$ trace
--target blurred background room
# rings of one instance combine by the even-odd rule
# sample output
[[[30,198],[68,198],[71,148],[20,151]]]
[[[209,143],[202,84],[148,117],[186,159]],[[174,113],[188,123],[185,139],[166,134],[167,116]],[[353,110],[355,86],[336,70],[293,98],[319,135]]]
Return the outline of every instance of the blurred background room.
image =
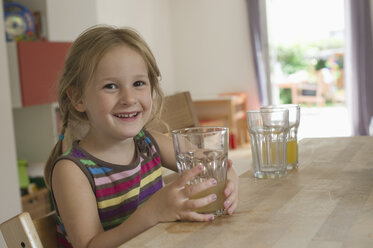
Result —
[[[151,47],[162,73],[161,87],[166,95],[189,91],[200,125],[227,125],[232,129],[231,156],[249,156],[245,110],[256,109],[263,105],[294,103],[301,104],[301,117],[298,138],[317,137],[333,137],[359,135],[369,135],[369,126],[373,112],[373,37],[372,32],[373,0],[149,0],[67,0],[63,1],[41,0],[2,0],[0,11],[0,108],[1,120],[0,151],[2,156],[0,179],[0,223],[24,210],[28,202],[32,201],[22,189],[31,184],[42,189],[43,183],[39,181],[44,164],[53,145],[58,138],[59,122],[58,106],[54,92],[54,87],[67,50],[73,40],[88,27],[98,24],[133,27],[142,35]],[[17,35],[9,36],[13,28],[10,17],[19,11],[24,19],[30,14],[33,18],[33,28],[26,26]],[[1,234],[0,247],[6,247]]]

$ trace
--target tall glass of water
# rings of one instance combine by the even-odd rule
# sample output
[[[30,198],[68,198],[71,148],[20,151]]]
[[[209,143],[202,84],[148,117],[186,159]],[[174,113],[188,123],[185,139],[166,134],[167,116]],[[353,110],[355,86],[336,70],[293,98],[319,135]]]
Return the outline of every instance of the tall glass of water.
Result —
[[[188,182],[188,185],[202,182],[211,178],[215,178],[217,182],[216,186],[208,189],[192,197],[193,198],[200,198],[208,195],[214,193],[217,197],[216,201],[195,211],[201,213],[211,213],[217,215],[221,215],[225,213],[223,204],[225,199],[224,192],[226,185],[228,163],[229,129],[225,127],[196,127],[194,128],[189,128],[172,131],[173,142],[178,169],[179,174],[196,166],[200,165],[204,166],[202,172],[192,180]]]

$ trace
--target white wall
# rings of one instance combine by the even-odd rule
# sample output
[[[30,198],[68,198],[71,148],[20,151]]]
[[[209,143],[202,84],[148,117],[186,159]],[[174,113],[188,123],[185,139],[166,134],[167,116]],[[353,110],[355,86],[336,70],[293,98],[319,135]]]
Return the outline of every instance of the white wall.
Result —
[[[48,26],[48,37],[50,41],[72,41],[85,29],[93,25],[97,24],[97,13],[96,4],[91,0],[65,0],[61,1],[47,1],[46,8],[46,22]]]
[[[193,97],[201,97],[229,91],[241,91],[256,92],[254,70],[252,60],[251,44],[249,34],[249,27],[246,2],[245,0],[172,0],[171,2],[173,41],[174,46],[175,76],[176,89],[180,90],[190,90]]]
[[[17,171],[16,156],[15,143],[12,114],[11,109],[9,78],[4,31],[3,12],[3,5],[0,5],[0,54],[2,54],[0,57],[0,114],[1,118],[0,135],[0,155],[1,159],[0,168],[0,196],[2,199],[0,205],[0,223],[1,223],[10,217],[18,214],[21,210],[21,202],[19,192],[19,187]],[[0,247],[6,247],[2,235],[0,235]]]
[[[111,0],[109,4],[107,0],[97,0],[98,19],[98,23],[114,25],[120,27],[131,27],[137,30],[144,38],[149,45],[156,59],[162,75],[162,80],[161,84],[165,94],[170,94],[175,91],[174,76],[174,70],[172,53],[171,26],[169,3],[169,0],[144,0],[140,1],[136,0]]]
[[[156,0],[111,0],[109,5],[106,0],[97,0],[98,22],[119,26],[129,26],[138,30],[149,44],[158,62],[163,77],[162,87],[166,94],[187,90],[191,91],[193,99],[229,91],[240,91],[255,92],[253,96],[257,95],[250,43],[248,19],[245,0]],[[258,99],[252,99],[255,103]]]

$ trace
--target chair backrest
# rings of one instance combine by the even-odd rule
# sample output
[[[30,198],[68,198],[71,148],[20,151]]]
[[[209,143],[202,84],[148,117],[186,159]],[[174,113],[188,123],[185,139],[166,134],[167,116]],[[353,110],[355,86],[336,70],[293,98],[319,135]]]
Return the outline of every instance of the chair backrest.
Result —
[[[183,92],[170,95],[165,97],[162,109],[160,114],[160,118],[161,122],[157,121],[152,122],[147,126],[151,129],[166,133],[176,129],[192,127],[199,126],[199,122],[196,114],[194,108],[190,92]]]
[[[4,239],[9,247],[23,247],[38,248],[42,247],[49,248],[53,248],[58,247],[57,242],[57,235],[55,217],[54,218],[55,212],[52,212],[45,216],[36,220],[32,220],[30,215],[28,212],[24,212],[6,221],[0,225],[0,228],[3,235]]]

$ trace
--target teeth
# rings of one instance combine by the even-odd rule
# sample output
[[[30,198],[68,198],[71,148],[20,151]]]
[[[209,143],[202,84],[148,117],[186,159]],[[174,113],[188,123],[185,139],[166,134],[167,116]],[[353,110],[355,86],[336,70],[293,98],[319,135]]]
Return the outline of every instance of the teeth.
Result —
[[[129,114],[117,114],[116,116],[120,118],[128,118],[133,117],[137,115],[137,112]]]

